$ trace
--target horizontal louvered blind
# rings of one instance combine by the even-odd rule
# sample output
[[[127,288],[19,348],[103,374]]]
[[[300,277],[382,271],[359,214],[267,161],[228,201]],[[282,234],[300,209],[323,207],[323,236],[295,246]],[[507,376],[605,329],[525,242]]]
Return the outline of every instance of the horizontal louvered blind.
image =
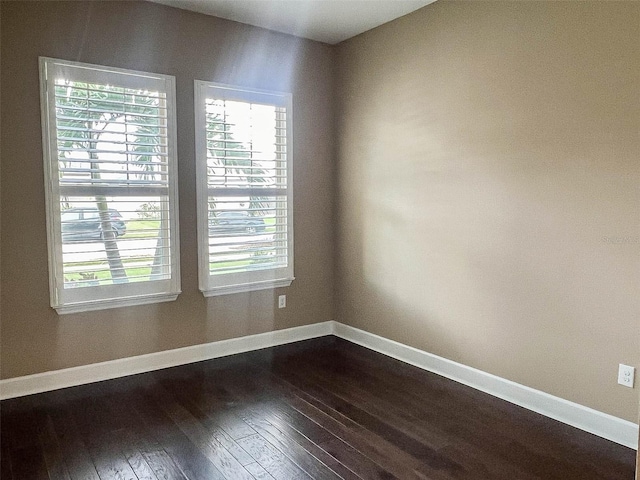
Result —
[[[175,256],[177,235],[174,141],[173,83],[162,77],[156,77],[45,59],[45,89],[50,150],[48,163],[51,188],[49,206],[51,234],[50,239],[55,245],[53,268],[56,274],[58,304],[120,298],[122,289],[99,288],[118,285],[151,282],[136,289],[128,289],[124,295],[155,294],[176,289],[177,260]],[[71,290],[85,290],[77,294]]]
[[[200,174],[206,178],[200,183],[206,191],[206,199],[203,194],[200,201],[206,204],[206,225],[200,228],[205,231],[200,240],[206,240],[206,247],[201,253],[204,264],[201,269],[211,279],[209,286],[227,287],[236,284],[245,285],[279,277],[288,278],[292,276],[292,233],[290,196],[290,153],[289,136],[290,114],[286,98],[208,86],[200,97],[202,115],[200,129]]]

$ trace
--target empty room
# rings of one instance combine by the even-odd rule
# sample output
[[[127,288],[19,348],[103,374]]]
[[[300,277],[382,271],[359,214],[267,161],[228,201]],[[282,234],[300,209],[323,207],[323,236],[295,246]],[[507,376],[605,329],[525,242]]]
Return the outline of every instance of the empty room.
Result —
[[[630,480],[637,479],[640,345],[640,1],[289,0],[1,1],[0,19],[0,477],[7,480],[32,479],[237,479]]]

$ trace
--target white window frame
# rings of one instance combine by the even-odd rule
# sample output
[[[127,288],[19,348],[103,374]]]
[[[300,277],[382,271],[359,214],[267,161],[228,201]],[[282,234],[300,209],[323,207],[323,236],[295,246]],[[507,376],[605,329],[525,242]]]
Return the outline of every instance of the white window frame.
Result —
[[[177,173],[175,77],[171,76],[69,61],[40,56],[41,111],[44,165],[49,277],[51,306],[60,314],[65,314],[136,305],[156,303],[175,300],[180,292],[178,193]],[[167,131],[168,185],[167,192],[169,207],[170,268],[171,276],[167,279],[64,289],[60,197],[60,188],[54,87],[56,78],[67,75],[75,81],[116,85],[131,88],[154,89],[166,93],[167,122],[166,127]]]
[[[294,278],[293,176],[292,94],[245,88],[207,81],[194,80],[195,136],[196,150],[197,220],[198,238],[199,288],[205,297],[277,288],[290,286]],[[209,242],[208,201],[210,193],[207,175],[206,112],[206,98],[217,98],[285,107],[286,111],[286,133],[287,143],[286,147],[287,185],[286,191],[287,213],[287,266],[255,271],[235,272],[211,275],[209,269]]]

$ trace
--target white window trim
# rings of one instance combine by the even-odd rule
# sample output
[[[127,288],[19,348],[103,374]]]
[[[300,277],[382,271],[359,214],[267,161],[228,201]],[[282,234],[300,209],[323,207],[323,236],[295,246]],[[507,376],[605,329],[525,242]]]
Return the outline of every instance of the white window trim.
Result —
[[[199,288],[205,297],[277,288],[290,286],[294,278],[293,178],[293,146],[292,95],[288,93],[251,89],[207,81],[194,80],[195,135],[196,149],[197,224]],[[207,157],[205,127],[205,102],[209,88],[225,92],[225,99],[244,101],[262,101],[269,104],[269,98],[275,104],[285,105],[287,113],[286,119],[287,143],[287,188],[286,192],[287,202],[287,267],[245,272],[210,275],[209,270],[208,186],[207,179]]]
[[[171,76],[69,61],[45,57],[39,57],[40,75],[42,136],[44,164],[49,280],[51,306],[59,315],[129,306],[174,301],[181,292],[180,283],[177,159],[177,138],[175,77]],[[170,159],[168,170],[169,175],[168,192],[170,207],[169,227],[171,234],[170,252],[171,258],[171,279],[153,281],[65,290],[62,261],[61,222],[54,220],[60,218],[60,188],[57,171],[58,166],[56,132],[55,96],[49,94],[53,89],[56,74],[70,67],[77,72],[82,69],[83,81],[100,83],[109,82],[109,76],[117,77],[117,83],[121,83],[122,75],[128,75],[132,88],[148,86],[149,82],[158,84],[166,95],[167,109],[167,152]]]

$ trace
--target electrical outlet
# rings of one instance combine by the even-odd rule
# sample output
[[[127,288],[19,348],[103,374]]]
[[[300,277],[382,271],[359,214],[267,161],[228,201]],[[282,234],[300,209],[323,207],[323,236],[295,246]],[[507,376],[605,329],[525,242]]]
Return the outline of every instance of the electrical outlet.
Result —
[[[619,364],[618,379],[618,383],[629,388],[633,388],[634,384],[634,379],[635,369],[634,367],[622,364]]]
[[[278,308],[285,308],[286,306],[286,295],[280,295],[278,298]]]

